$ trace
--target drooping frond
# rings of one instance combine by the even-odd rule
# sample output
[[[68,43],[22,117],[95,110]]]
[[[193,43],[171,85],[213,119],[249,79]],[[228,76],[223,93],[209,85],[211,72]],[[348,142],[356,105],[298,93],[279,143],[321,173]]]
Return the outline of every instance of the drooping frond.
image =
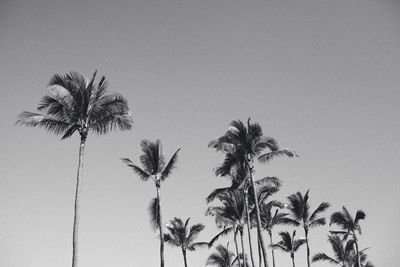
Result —
[[[25,111],[18,115],[18,119],[16,123],[18,125],[22,125],[30,127],[35,127],[37,126],[45,129],[48,131],[57,135],[62,134],[69,129],[72,125],[66,122],[62,121],[61,121],[49,115]]]
[[[153,198],[150,202],[150,204],[148,210],[150,218],[150,223],[154,231],[157,230],[160,225],[160,209],[159,202],[157,198]]]
[[[227,191],[231,190],[231,187],[227,187],[223,188],[218,188],[214,190],[207,196],[206,201],[208,203],[212,202],[213,200],[221,194]]]
[[[326,222],[325,218],[318,218],[318,219],[311,221],[310,220],[309,227],[311,228],[324,225],[326,224]]]
[[[151,175],[147,173],[147,172],[143,170],[132,162],[130,159],[126,158],[122,158],[121,161],[124,163],[134,171],[139,177],[142,181],[147,181],[150,177]]]
[[[354,221],[355,225],[356,223],[357,225],[360,220],[364,220],[366,217],[366,215],[364,211],[360,210],[359,209],[356,213],[356,215]]]
[[[330,257],[324,253],[318,253],[314,255],[312,259],[312,262],[322,261],[326,261],[332,264],[339,264],[341,263],[336,260]]]
[[[295,151],[285,148],[284,149],[276,150],[277,151],[272,151],[265,153],[258,157],[258,160],[263,163],[269,162],[271,160],[277,157],[284,156],[286,156],[290,158],[294,157],[298,157],[297,153]]]

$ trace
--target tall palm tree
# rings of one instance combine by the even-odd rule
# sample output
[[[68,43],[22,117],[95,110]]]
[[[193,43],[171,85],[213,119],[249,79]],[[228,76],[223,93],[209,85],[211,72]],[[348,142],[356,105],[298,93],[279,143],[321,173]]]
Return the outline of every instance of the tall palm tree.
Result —
[[[265,137],[263,134],[261,126],[257,123],[250,123],[250,119],[247,120],[247,127],[241,120],[236,120],[232,121],[228,130],[225,134],[216,140],[214,140],[209,143],[209,147],[215,148],[218,151],[222,151],[226,154],[223,164],[216,170],[216,174],[223,176],[229,174],[232,168],[236,166],[240,166],[240,168],[245,169],[247,173],[246,178],[250,180],[250,185],[255,189],[255,185],[253,177],[254,171],[254,158],[258,158],[262,162],[267,161],[277,156],[285,155],[291,157],[295,156],[296,154],[289,150],[285,149],[280,150],[278,144],[273,138]],[[259,211],[259,207],[257,201],[255,203],[257,223],[257,228],[258,238],[261,244],[262,252],[264,260],[264,266],[268,267],[267,256],[264,239],[262,233],[261,221]],[[256,199],[256,193],[253,189],[253,198]],[[268,153],[263,153],[264,149],[269,149]]]
[[[293,217],[294,221],[302,225],[304,230],[307,250],[307,261],[308,267],[310,267],[310,251],[308,235],[311,228],[327,224],[325,218],[318,216],[322,213],[328,209],[330,205],[326,202],[322,202],[311,214],[310,208],[309,201],[308,203],[309,197],[309,191],[308,189],[304,196],[299,192],[288,197],[289,204],[288,208]]]
[[[243,258],[243,266],[246,261],[246,255],[244,249],[243,234],[243,230],[246,218],[245,211],[245,202],[242,192],[235,190],[237,191],[227,191],[220,193],[217,197],[222,204],[218,206],[212,206],[208,208],[206,214],[210,215],[215,217],[215,222],[219,228],[223,227],[223,230],[214,237],[209,243],[210,246],[221,237],[226,235],[230,233],[234,233],[234,240],[236,248],[237,255],[240,255],[236,238],[238,233],[240,234],[240,238]],[[239,266],[241,266],[240,259],[239,260]]]
[[[192,225],[189,229],[188,226],[190,218],[189,218],[184,222],[179,218],[175,218],[171,220],[169,224],[166,224],[166,227],[170,233],[164,234],[164,241],[169,244],[173,246],[180,247],[182,251],[184,262],[185,267],[187,267],[187,260],[186,256],[187,250],[192,251],[200,247],[208,246],[208,242],[193,242],[198,236],[201,231],[205,228],[203,224],[198,224]]]
[[[270,244],[273,244],[272,231],[273,227],[279,225],[294,225],[293,221],[289,218],[287,213],[279,212],[279,208],[283,208],[283,204],[277,201],[271,200],[273,201],[271,201],[267,203],[261,203],[260,206],[260,214],[263,230],[267,231],[268,234],[270,239]],[[273,267],[275,267],[275,261],[274,248],[271,248],[272,256]],[[273,212],[273,208],[276,208],[275,212]]]
[[[179,149],[175,152],[168,162],[169,163],[165,164],[165,158],[162,152],[162,146],[159,140],[152,142],[144,139],[140,144],[143,153],[140,157],[140,161],[143,166],[142,168],[134,164],[130,159],[126,158],[120,159],[137,174],[142,181],[147,181],[151,179],[154,183],[156,187],[156,198],[153,200],[151,209],[152,219],[159,228],[160,240],[160,266],[164,267],[164,247],[163,230],[161,216],[161,201],[160,192],[161,182],[165,181],[166,178],[169,177],[173,170],[176,166]]]
[[[235,255],[233,252],[229,251],[229,244],[228,242],[225,248],[223,245],[219,245],[215,248],[217,252],[212,253],[208,258],[206,264],[207,265],[213,265],[219,267],[231,267],[235,266]]]
[[[357,237],[356,232],[361,233],[361,228],[359,224],[360,220],[365,220],[366,214],[361,210],[357,210],[354,220],[353,218],[345,207],[343,206],[341,212],[334,212],[331,216],[330,225],[335,224],[344,230],[342,231],[333,231],[330,233],[339,234],[343,234],[346,239],[349,235],[353,238],[357,256],[358,267],[361,267],[361,256],[359,252],[358,240]]]
[[[318,253],[313,256],[312,262],[321,261],[325,261],[332,264],[338,265],[342,267],[350,267],[358,265],[358,260],[356,252],[354,250],[354,239],[351,239],[346,242],[345,243],[345,239],[341,239],[338,235],[329,235],[328,240],[332,247],[334,254],[333,258],[324,253]],[[373,267],[371,262],[366,261],[366,254],[361,251],[361,266],[368,267]]]
[[[292,237],[287,231],[285,232],[280,232],[279,234],[282,240],[275,244],[272,244],[271,247],[281,249],[282,251],[290,253],[290,256],[292,260],[293,267],[295,267],[295,263],[294,256],[295,252],[304,244],[306,243],[306,239],[295,239],[296,231],[293,231]]]
[[[95,80],[97,71],[95,72],[90,80],[85,79],[82,75],[76,72],[71,72],[65,75],[54,74],[48,83],[49,91],[41,100],[37,108],[37,112],[31,112],[25,111],[19,114],[16,124],[32,127],[39,127],[43,128],[49,132],[58,135],[62,135],[61,140],[66,139],[72,136],[76,131],[80,136],[80,140],[79,155],[74,205],[73,236],[73,244],[72,267],[78,266],[78,240],[79,218],[79,201],[81,190],[81,185],[83,162],[86,141],[89,131],[93,132],[97,134],[105,134],[117,128],[121,130],[130,130],[132,126],[133,122],[129,112],[127,100],[119,94],[107,94],[108,82],[104,76],[97,83]]]

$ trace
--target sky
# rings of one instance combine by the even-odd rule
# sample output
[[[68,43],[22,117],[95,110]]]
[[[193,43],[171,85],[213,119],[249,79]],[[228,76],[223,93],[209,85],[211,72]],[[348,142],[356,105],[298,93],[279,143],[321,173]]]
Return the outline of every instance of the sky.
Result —
[[[229,185],[229,180],[215,177],[213,171],[223,159],[223,155],[207,148],[207,142],[225,133],[231,120],[249,118],[260,123],[266,136],[274,137],[282,146],[296,150],[300,157],[295,159],[278,159],[267,164],[256,164],[256,178],[279,176],[285,184],[275,198],[284,202],[288,195],[310,189],[310,202],[315,209],[322,200],[332,203],[326,217],[345,206],[354,214],[359,209],[366,211],[367,217],[361,224],[363,231],[359,239],[361,248],[370,247],[367,254],[375,266],[395,266],[395,254],[400,234],[398,230],[399,210],[400,110],[400,3],[396,1],[335,0],[273,1],[208,0],[120,1],[0,0],[0,7],[0,118],[2,126],[0,130],[0,267],[42,267],[67,266],[71,264],[73,204],[79,144],[78,135],[64,141],[40,129],[15,126],[16,117],[23,110],[33,111],[47,90],[46,86],[53,73],[65,74],[73,69],[88,77],[96,70],[110,81],[110,91],[120,93],[127,98],[134,117],[134,126],[131,132],[114,132],[104,136],[89,135],[87,142],[82,185],[79,263],[84,267],[127,266],[159,266],[158,236],[150,228],[147,207],[156,192],[153,184],[141,182],[119,159],[126,156],[138,163],[141,139],[161,140],[167,158],[180,147],[178,167],[162,186],[162,214],[164,222],[176,216],[206,225],[198,240],[207,241],[218,232],[212,218],[205,216],[206,196],[215,188]],[[333,255],[326,238],[330,229],[329,225],[310,231],[311,253],[322,252]],[[188,266],[203,266],[212,250],[205,249],[188,253]],[[166,246],[166,266],[183,266],[181,250]],[[291,267],[290,256],[276,252],[279,267]],[[305,248],[296,255],[297,266],[306,266]],[[326,266],[319,262],[315,267]]]

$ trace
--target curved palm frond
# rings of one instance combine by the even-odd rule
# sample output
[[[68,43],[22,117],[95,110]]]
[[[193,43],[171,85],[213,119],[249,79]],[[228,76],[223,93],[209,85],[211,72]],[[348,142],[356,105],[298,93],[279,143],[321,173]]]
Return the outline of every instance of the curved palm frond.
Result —
[[[259,156],[258,159],[260,162],[264,163],[268,162],[273,159],[277,157],[286,156],[290,158],[295,157],[299,157],[297,153],[295,151],[285,148],[282,149],[265,153]]]
[[[173,155],[164,169],[161,173],[161,178],[159,178],[163,181],[169,176],[174,168],[176,168],[177,159],[178,157],[178,152],[180,151],[180,147]]]

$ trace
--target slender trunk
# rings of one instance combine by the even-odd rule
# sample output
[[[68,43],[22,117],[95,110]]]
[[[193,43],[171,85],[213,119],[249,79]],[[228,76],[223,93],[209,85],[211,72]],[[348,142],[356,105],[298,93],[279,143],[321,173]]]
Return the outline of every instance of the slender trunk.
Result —
[[[255,183],[253,178],[252,171],[253,169],[248,160],[249,159],[246,159],[246,163],[248,167],[249,175],[252,187],[253,187],[253,195],[255,204],[257,220],[257,228],[258,238],[260,241],[261,248],[262,254],[264,261],[264,267],[268,267],[267,256],[267,255],[264,238],[262,234],[261,220],[260,215],[258,199],[257,197]]]
[[[160,266],[163,267],[164,267],[164,241],[162,225],[161,209],[160,196],[160,186],[158,185],[156,185],[157,191],[157,195],[159,211],[158,212],[159,220],[159,224],[160,242]]]
[[[239,254],[240,256],[237,242],[237,236],[236,229],[234,229],[234,239],[236,250],[237,258],[239,267],[242,267],[240,260]]]
[[[354,245],[355,243],[355,245],[357,256],[358,263],[358,267],[361,267],[361,262],[359,250],[358,243],[356,237],[354,237],[355,241]]]
[[[183,247],[182,247],[182,251],[184,260],[184,266],[187,267],[186,251]]]
[[[247,267],[246,260],[246,256],[244,247],[243,236],[243,227],[240,231],[241,244],[242,248],[243,264],[244,267]]]
[[[84,153],[86,138],[87,137],[84,133],[81,137],[79,152],[79,158],[77,174],[76,187],[75,193],[74,210],[73,232],[73,248],[72,263],[72,267],[77,267],[78,265],[78,241],[79,219],[79,200],[81,192],[81,188],[80,187],[82,174]]]
[[[308,230],[305,226],[304,228],[305,232],[305,236],[307,251],[307,261],[308,267],[310,267],[310,251],[308,239]]]
[[[258,251],[259,265],[259,267],[261,267],[263,261],[262,260],[261,250],[260,245],[261,247],[259,239],[257,237]]]
[[[247,219],[247,228],[249,243],[250,255],[252,266],[252,267],[256,267],[255,266],[253,255],[252,242],[251,238],[250,225],[250,218],[248,204],[248,195],[247,191],[248,190],[244,191],[245,204]]]
[[[274,248],[271,248],[272,254],[273,267],[275,267],[275,261],[274,252]],[[273,244],[272,236],[272,232],[270,231],[268,231],[270,239],[270,243]]]
[[[291,255],[292,263],[293,267],[295,267],[294,255]]]

